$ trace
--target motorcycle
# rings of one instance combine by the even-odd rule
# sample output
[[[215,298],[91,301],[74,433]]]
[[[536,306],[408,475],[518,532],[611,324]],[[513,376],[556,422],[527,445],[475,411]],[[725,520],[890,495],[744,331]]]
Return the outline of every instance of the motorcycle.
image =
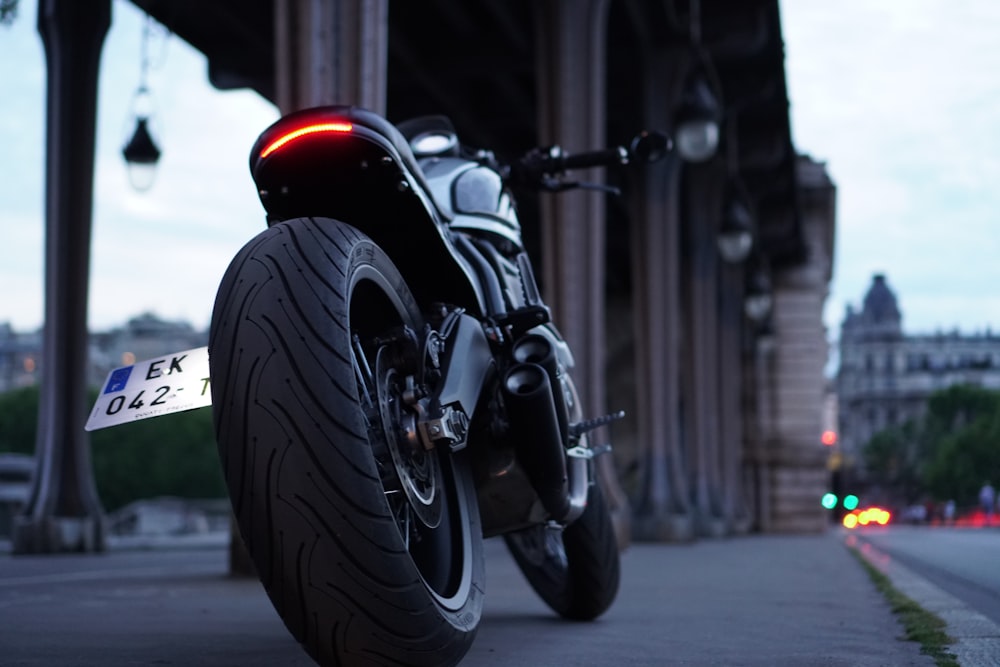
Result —
[[[267,594],[290,632],[320,665],[452,665],[463,659],[476,634],[485,600],[483,539],[500,535],[533,589],[554,612],[567,619],[593,620],[611,606],[619,586],[619,551],[606,502],[595,479],[594,459],[611,448],[592,444],[587,433],[621,415],[585,419],[571,374],[574,359],[541,297],[521,235],[512,188],[560,191],[581,185],[563,178],[569,170],[659,159],[670,140],[659,133],[642,133],[628,146],[568,155],[557,147],[538,148],[505,165],[492,152],[464,147],[445,116],[422,117],[396,125],[355,106],[325,106],[288,114],[263,131],[252,150],[249,166],[267,217],[267,228],[235,255],[221,283],[212,314],[208,352],[212,406],[219,452],[238,527]]]

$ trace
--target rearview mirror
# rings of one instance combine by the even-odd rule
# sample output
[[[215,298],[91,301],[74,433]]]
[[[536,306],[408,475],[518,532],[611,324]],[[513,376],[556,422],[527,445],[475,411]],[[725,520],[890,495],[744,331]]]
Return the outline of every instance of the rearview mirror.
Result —
[[[632,161],[640,161],[650,163],[656,162],[664,158],[672,148],[672,140],[667,134],[659,131],[641,131],[633,140],[629,151]]]

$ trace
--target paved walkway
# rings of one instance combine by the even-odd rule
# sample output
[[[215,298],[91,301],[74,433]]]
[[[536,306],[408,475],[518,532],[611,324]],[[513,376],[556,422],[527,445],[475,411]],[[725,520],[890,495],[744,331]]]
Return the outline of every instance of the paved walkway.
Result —
[[[533,595],[498,540],[487,541],[487,601],[480,632],[462,667],[717,665],[836,667],[934,665],[915,643],[902,640],[900,625],[837,530],[822,536],[754,536],[702,541],[687,545],[634,544],[623,556],[622,593],[608,614],[592,624],[561,622]],[[18,557],[0,553],[0,665],[116,667],[130,665],[237,666],[307,666],[312,664],[288,635],[256,581],[226,576],[226,550],[218,547],[171,549],[161,547],[153,550],[115,550],[103,555]]]

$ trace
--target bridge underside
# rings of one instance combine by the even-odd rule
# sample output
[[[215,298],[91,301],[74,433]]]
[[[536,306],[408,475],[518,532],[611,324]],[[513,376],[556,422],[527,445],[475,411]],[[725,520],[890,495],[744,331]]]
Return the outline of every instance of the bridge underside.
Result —
[[[623,183],[622,198],[581,190],[542,200],[526,194],[521,200],[523,224],[547,299],[577,356],[576,378],[590,415],[625,407],[630,415],[615,431],[616,457],[604,457],[601,477],[616,510],[621,539],[682,539],[747,531],[821,530],[825,523],[818,500],[826,485],[819,438],[826,347],[822,319],[833,253],[834,189],[821,165],[799,155],[791,139],[778,0],[425,0],[131,0],[208,57],[208,79],[219,88],[252,88],[284,111],[320,103],[354,103],[374,109],[397,121],[427,113],[449,115],[466,142],[512,156],[538,144],[559,143],[570,151],[626,141],[640,128],[672,130],[691,77],[700,73],[715,90],[721,104],[722,143],[714,158],[689,164],[674,156]],[[50,80],[75,79],[74,99],[49,97],[50,134],[70,121],[78,124],[72,136],[50,147],[49,198],[75,214],[48,213],[47,236],[63,249],[48,258],[46,329],[53,355],[72,336],[83,338],[85,318],[66,316],[56,305],[61,298],[86,302],[90,171],[70,190],[50,166],[75,152],[93,158],[93,117],[69,119],[96,90],[96,73],[82,70],[77,62],[50,59]],[[60,513],[49,500],[88,464],[84,438],[71,430],[40,447],[52,474],[40,475],[28,527]],[[755,251],[745,263],[726,264],[715,247],[727,196],[736,184],[746,192],[754,219]],[[47,53],[55,42],[91,31],[98,55],[104,34],[99,22],[81,22],[71,0],[42,0],[39,27],[51,26]],[[746,317],[743,306],[759,274],[768,277],[773,305],[763,320]],[[58,400],[65,406],[83,394],[83,370],[74,363],[44,380],[77,393]],[[83,483],[65,512],[85,517],[101,512]],[[55,536],[52,547],[25,547],[42,551],[68,548]],[[68,416],[52,413],[45,418],[60,425]],[[70,545],[101,543],[99,534]],[[65,296],[49,285],[74,285]],[[94,3],[110,12],[110,0]]]

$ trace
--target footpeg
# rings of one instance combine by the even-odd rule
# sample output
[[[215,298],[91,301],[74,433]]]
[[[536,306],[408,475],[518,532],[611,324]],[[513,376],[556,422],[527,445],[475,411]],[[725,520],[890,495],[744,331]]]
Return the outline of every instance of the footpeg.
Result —
[[[569,432],[572,438],[578,437],[583,434],[618,420],[622,419],[625,415],[625,411],[617,411],[617,412],[593,419],[574,423],[569,425]]]
[[[567,456],[571,458],[577,458],[589,460],[608,453],[612,452],[612,446],[606,443],[602,445],[591,447],[576,446],[566,450]]]

